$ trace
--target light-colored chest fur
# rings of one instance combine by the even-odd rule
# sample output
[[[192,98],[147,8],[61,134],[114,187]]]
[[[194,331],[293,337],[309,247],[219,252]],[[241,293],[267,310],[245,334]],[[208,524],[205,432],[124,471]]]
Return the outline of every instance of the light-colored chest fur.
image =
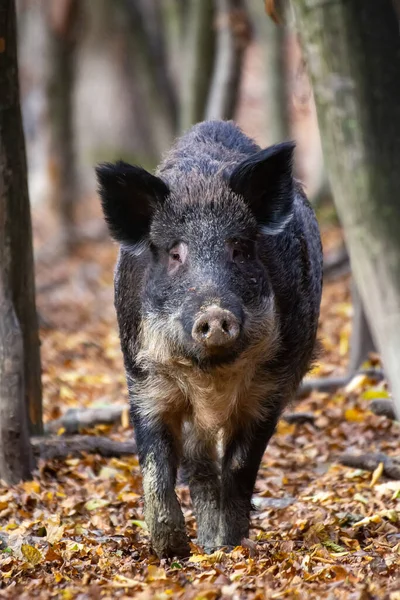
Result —
[[[203,434],[215,434],[222,429],[229,435],[237,425],[243,424],[249,420],[262,418],[268,411],[268,396],[276,389],[277,384],[261,366],[269,359],[273,357],[278,346],[278,326],[270,322],[260,329],[252,344],[231,364],[216,367],[208,371],[202,370],[188,360],[178,358],[169,350],[170,344],[164,339],[158,326],[157,337],[146,322],[142,327],[142,344],[138,359],[146,368],[149,376],[136,387],[136,396],[143,416],[150,418],[161,418],[167,420],[177,432],[185,421],[191,421],[196,429]]]

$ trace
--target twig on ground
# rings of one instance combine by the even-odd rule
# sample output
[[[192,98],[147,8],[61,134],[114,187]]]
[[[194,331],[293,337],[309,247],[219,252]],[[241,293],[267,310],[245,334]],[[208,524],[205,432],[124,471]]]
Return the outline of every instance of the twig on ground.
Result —
[[[400,480],[400,459],[390,457],[382,453],[373,454],[368,452],[367,454],[356,455],[350,454],[346,454],[336,457],[337,462],[343,465],[372,472],[378,467],[380,463],[383,463],[383,474],[390,479]]]
[[[57,433],[60,428],[64,428],[66,434],[76,434],[83,428],[89,428],[101,424],[113,424],[121,420],[124,411],[128,410],[128,406],[109,406],[96,408],[80,409],[69,409],[63,416],[58,419],[51,421],[45,425],[45,433]]]
[[[120,457],[126,455],[132,455],[137,453],[137,448],[134,440],[127,442],[118,442],[103,436],[95,436],[84,435],[80,436],[66,437],[61,436],[57,437],[32,437],[31,441],[35,457],[45,460],[60,459],[71,457],[81,457],[84,453],[98,454],[104,457]]]
[[[354,377],[358,375],[365,375],[373,380],[380,381],[386,378],[383,371],[379,369],[362,369],[353,373],[338,377],[308,378],[304,379],[298,390],[298,397],[304,397],[313,391],[326,392],[326,393],[333,392],[340,388],[344,387],[349,384]]]
[[[379,416],[384,416],[392,420],[396,420],[397,418],[394,408],[394,405],[392,401],[384,398],[378,398],[371,401],[369,405],[369,409],[375,414]]]
[[[304,424],[308,423],[314,425],[315,423],[315,417],[312,413],[306,412],[295,412],[282,415],[282,419],[289,424]]]
[[[298,393],[298,397],[303,397],[307,395],[313,391],[325,392],[329,393],[335,391],[340,388],[345,386],[349,383],[353,376],[345,375],[347,376],[338,377],[306,378],[302,383],[299,389]]]

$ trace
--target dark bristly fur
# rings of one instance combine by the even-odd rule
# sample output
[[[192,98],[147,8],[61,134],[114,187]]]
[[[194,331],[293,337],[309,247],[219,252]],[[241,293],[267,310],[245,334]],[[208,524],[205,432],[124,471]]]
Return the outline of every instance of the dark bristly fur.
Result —
[[[248,535],[252,492],[262,455],[285,405],[291,400],[312,359],[318,322],[322,280],[322,254],[316,218],[300,186],[292,178],[293,143],[287,142],[262,150],[232,122],[213,121],[198,124],[176,142],[155,175],[123,163],[99,165],[97,173],[104,214],[113,237],[122,244],[115,276],[115,300],[145,494],[145,516],[155,551],[161,556],[186,555],[189,551],[183,516],[174,490],[179,464],[185,469],[197,518],[199,543],[208,551],[237,544]],[[208,345],[192,333],[196,324],[207,320],[209,315],[229,315],[229,323],[235,323],[235,335],[227,342]]]

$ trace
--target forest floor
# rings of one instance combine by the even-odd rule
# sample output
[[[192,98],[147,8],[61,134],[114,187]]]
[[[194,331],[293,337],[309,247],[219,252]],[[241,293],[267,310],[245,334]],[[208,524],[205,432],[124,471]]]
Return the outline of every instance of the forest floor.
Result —
[[[400,482],[386,480],[380,467],[373,473],[338,465],[335,457],[344,452],[398,452],[400,425],[367,410],[371,398],[387,396],[385,382],[379,384],[360,376],[347,389],[333,394],[312,393],[289,410],[312,412],[316,423],[289,425],[282,420],[264,456],[256,486],[250,540],[230,554],[220,552],[207,557],[194,543],[189,560],[161,561],[151,554],[143,514],[141,477],[136,456],[106,459],[96,455],[40,463],[33,480],[10,488],[0,484],[0,598],[77,600],[122,598],[216,600],[301,598],[339,600],[400,599]],[[40,262],[37,268],[38,307],[41,329],[45,421],[55,419],[69,408],[128,403],[112,299],[112,281],[116,247],[106,240],[81,246],[73,257]],[[319,329],[324,351],[313,374],[323,375],[344,373],[348,350],[351,311],[348,277],[325,284]],[[120,441],[133,438],[127,417],[117,426],[98,426],[87,433],[106,435]],[[195,521],[187,488],[178,489],[191,539],[196,537]],[[325,251],[341,241],[337,227],[325,226],[323,233]]]

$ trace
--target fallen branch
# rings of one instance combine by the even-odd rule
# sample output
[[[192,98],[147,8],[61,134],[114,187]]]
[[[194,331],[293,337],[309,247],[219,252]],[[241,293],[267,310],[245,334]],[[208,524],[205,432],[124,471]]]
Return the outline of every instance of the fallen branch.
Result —
[[[315,423],[315,417],[312,413],[306,412],[295,412],[282,415],[282,420],[289,424],[304,424],[308,423],[314,425]]]
[[[396,458],[392,458],[382,453],[378,453],[376,454],[364,454],[358,455],[346,454],[336,457],[336,461],[345,466],[368,471],[373,472],[382,462],[383,466],[383,474],[390,479],[400,480],[400,459]]]
[[[346,386],[351,380],[353,376],[345,375],[347,376],[338,377],[308,378],[303,381],[298,391],[298,397],[303,397],[307,395],[313,391],[325,392],[327,393],[335,391],[340,388]]]
[[[127,442],[118,442],[103,436],[93,436],[83,435],[81,436],[65,437],[61,436],[57,437],[32,437],[31,441],[35,457],[45,460],[62,459],[69,457],[82,457],[85,453],[98,454],[104,457],[120,457],[126,455],[132,455],[137,453],[137,448],[134,440]]]
[[[65,429],[65,434],[76,434],[83,428],[90,428],[100,424],[113,424],[121,420],[124,411],[128,410],[128,406],[120,406],[108,406],[99,408],[79,409],[69,409],[63,416],[58,419],[51,421],[45,425],[45,433],[57,433],[61,428]]]
[[[369,409],[375,414],[379,416],[384,416],[392,420],[396,420],[397,418],[394,409],[394,405],[392,401],[387,399],[375,399],[371,401],[369,405]]]
[[[297,396],[301,398],[306,396],[313,391],[316,391],[328,393],[333,392],[340,388],[345,387],[352,381],[352,379],[358,375],[364,375],[378,382],[385,379],[385,373],[379,369],[362,369],[353,373],[338,377],[307,378],[303,380],[299,388]]]

